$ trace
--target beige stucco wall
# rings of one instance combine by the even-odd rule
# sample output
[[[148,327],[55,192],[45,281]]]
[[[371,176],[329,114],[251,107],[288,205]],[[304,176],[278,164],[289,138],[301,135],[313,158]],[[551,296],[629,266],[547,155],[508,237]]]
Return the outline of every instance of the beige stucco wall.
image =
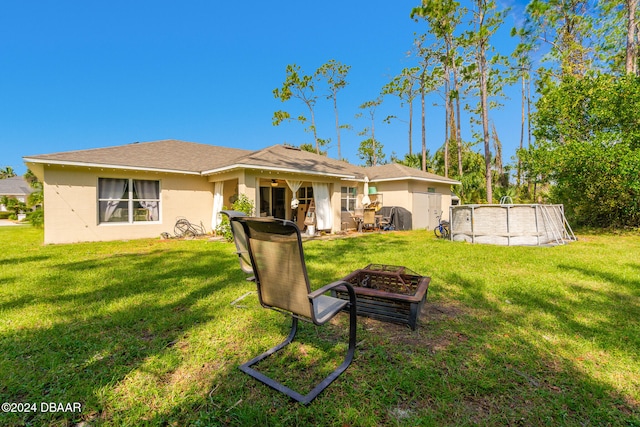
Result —
[[[396,181],[390,181],[374,182],[369,185],[376,186],[378,193],[383,194],[383,204],[386,206],[400,206],[412,212],[412,216],[423,215],[427,215],[427,212],[415,212],[416,208],[413,205],[414,198],[412,197],[413,193],[428,193],[430,188],[435,190],[433,191],[440,196],[443,219],[448,220],[449,214],[449,207],[451,204],[451,186],[447,184],[428,182],[413,180],[398,180]],[[427,221],[425,218],[423,221],[412,221],[416,224],[421,224]]]
[[[257,169],[232,171],[205,177],[194,175],[79,167],[48,166],[39,171],[45,194],[45,243],[66,243],[84,241],[102,241],[157,237],[164,231],[173,234],[176,217],[184,217],[196,224],[202,222],[207,232],[211,231],[214,186],[217,181],[224,181],[224,205],[229,208],[235,195],[244,194],[254,202],[254,206],[259,206],[259,190],[261,183],[267,184],[274,178],[286,189],[286,208],[290,204],[292,194],[284,180],[300,180],[307,186],[314,182],[329,182],[333,217],[333,232],[339,231],[344,220],[341,210],[341,186],[357,187],[358,207],[361,207],[364,186],[362,182],[348,181],[337,178],[287,173],[274,173]],[[97,189],[98,178],[124,178],[160,180],[161,219],[156,222],[98,224],[98,212]],[[430,187],[441,195],[444,217],[448,216],[451,199],[449,185],[406,180],[369,183],[382,195],[384,206],[401,206],[413,212],[413,192],[427,192]],[[292,210],[286,209],[286,219],[292,219]],[[349,228],[355,225],[350,223]]]
[[[202,176],[161,173],[111,170],[96,168],[79,168],[53,166],[45,168],[43,184],[45,201],[45,244],[56,243],[67,243],[83,241],[102,241],[157,237],[164,231],[173,234],[176,218],[183,216],[193,223],[200,224],[201,220],[208,232],[211,228],[211,218],[213,202],[213,185]],[[118,223],[98,224],[97,178],[128,178],[154,180],[160,180],[160,221],[125,224]]]

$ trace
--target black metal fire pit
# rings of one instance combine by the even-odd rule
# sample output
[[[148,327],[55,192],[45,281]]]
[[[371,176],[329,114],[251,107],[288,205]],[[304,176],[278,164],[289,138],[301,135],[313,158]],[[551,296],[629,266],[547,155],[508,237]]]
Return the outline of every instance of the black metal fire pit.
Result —
[[[353,285],[356,294],[358,314],[384,321],[404,324],[408,324],[412,330],[416,329],[418,316],[426,298],[430,277],[422,276],[404,267],[378,264],[370,264],[364,268],[353,272],[342,279]],[[345,299],[349,298],[345,287],[337,287],[332,292],[333,296]]]

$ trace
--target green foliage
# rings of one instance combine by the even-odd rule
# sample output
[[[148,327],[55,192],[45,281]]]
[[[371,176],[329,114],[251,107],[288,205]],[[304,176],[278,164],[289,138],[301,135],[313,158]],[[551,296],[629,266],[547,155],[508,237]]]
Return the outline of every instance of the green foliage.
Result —
[[[418,154],[405,154],[404,158],[400,159],[395,153],[392,153],[391,160],[392,162],[404,165],[413,168],[418,169],[422,169],[422,156]],[[427,152],[427,163],[430,163],[430,157]],[[430,164],[427,168],[427,170],[431,170]]]
[[[466,143],[462,145],[462,161],[464,173],[462,175],[454,174],[449,177],[458,180],[462,183],[462,187],[454,189],[461,199],[461,203],[482,203],[486,198],[485,175],[485,168],[483,155],[473,150],[473,145]],[[444,175],[444,150],[442,146],[435,154],[433,160],[433,169],[434,173]],[[457,156],[457,146],[452,145],[448,155],[451,163]]]
[[[232,209],[238,211],[245,213],[250,216],[254,214],[254,208],[255,210],[254,203],[244,194],[240,194],[236,201],[234,201],[232,205]]]
[[[523,33],[531,43],[538,45],[542,44],[549,50],[544,59],[551,60],[559,64],[561,76],[584,76],[593,65],[596,57],[592,48],[598,44],[591,40],[594,32],[594,26],[598,21],[597,2],[590,0],[532,0],[526,7],[527,16]]]
[[[609,75],[600,75],[595,77],[567,78],[561,83],[548,83],[543,89],[534,119],[536,143],[523,157],[523,164],[528,175],[539,183],[554,182],[551,193],[552,200],[564,203],[568,217],[577,224],[609,227],[640,226],[640,103],[640,78],[629,75],[616,78]]]
[[[33,226],[37,228],[43,228],[44,226],[44,209],[40,208],[33,211],[28,212],[27,215],[27,219],[30,223]]]
[[[375,117],[377,108],[382,104],[382,96],[376,97],[376,99],[364,102],[359,108],[366,111],[371,122],[371,127],[366,127],[357,135],[364,136],[370,136],[366,140],[362,141],[358,149],[358,157],[365,161],[366,166],[375,166],[380,163],[382,163],[385,156],[382,150],[382,144],[375,138]],[[363,113],[357,113],[356,118],[361,117]]]
[[[254,213],[254,203],[244,194],[240,194],[236,200],[232,203],[231,210],[242,212],[251,217]],[[233,241],[233,236],[229,220],[226,215],[222,215],[221,222],[216,229],[216,234],[221,235],[228,241]],[[224,209],[228,209],[225,206]]]
[[[383,151],[383,145],[379,141],[375,141],[375,145],[373,139],[369,138],[360,143],[358,150],[358,157],[363,160],[366,166],[373,166],[386,163],[384,161],[385,155]],[[375,157],[374,154],[374,149],[375,151]]]
[[[41,188],[38,190],[33,192],[28,196],[27,201],[28,206],[31,207],[42,206],[44,203],[44,194]]]
[[[307,143],[301,143],[299,147],[301,150],[326,156],[329,153],[325,150],[320,149],[319,154],[313,144]]]
[[[18,200],[14,197],[9,196],[2,196],[0,199],[0,204],[5,206],[10,213],[9,218],[13,220],[18,220],[18,214],[25,212],[28,209],[25,203]]]
[[[0,168],[0,179],[15,177],[16,175],[12,167],[7,167],[3,168]]]
[[[627,145],[606,140],[576,141],[560,147],[554,151],[557,163],[553,176],[557,184],[551,189],[553,199],[565,202],[567,215],[571,219],[575,219],[575,223],[604,227],[640,227],[640,149],[633,149]]]

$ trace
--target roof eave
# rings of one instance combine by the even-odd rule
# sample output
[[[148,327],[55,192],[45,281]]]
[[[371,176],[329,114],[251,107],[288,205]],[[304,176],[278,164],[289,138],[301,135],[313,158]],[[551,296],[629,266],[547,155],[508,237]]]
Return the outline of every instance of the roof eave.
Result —
[[[111,164],[91,163],[83,162],[65,161],[24,157],[23,160],[26,163],[31,163],[52,165],[80,167],[101,168],[142,171],[152,172],[171,173],[176,174],[201,175],[201,173],[196,171],[191,171],[159,168],[147,167],[131,166]]]
[[[373,178],[369,181],[374,182],[388,182],[395,181],[410,180],[414,180],[426,182],[430,182],[446,184],[451,185],[460,185],[461,182],[453,180],[446,180],[436,179],[430,178],[420,177],[404,176],[406,177],[386,178]]]
[[[239,163],[205,171],[202,172],[202,175],[210,175],[227,172],[239,169],[256,169],[269,171],[299,174],[321,176],[345,179],[356,179],[356,175],[352,175],[336,173],[297,169],[271,166]]]

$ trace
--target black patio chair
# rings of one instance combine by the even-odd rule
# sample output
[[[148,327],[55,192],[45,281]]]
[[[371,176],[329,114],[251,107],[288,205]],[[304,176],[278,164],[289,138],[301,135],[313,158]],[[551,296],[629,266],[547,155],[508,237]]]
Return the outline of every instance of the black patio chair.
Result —
[[[356,342],[356,297],[352,286],[344,281],[337,281],[322,287],[312,292],[310,286],[303,253],[301,234],[296,224],[290,221],[277,219],[233,217],[231,221],[242,225],[246,233],[250,257],[256,277],[259,300],[262,306],[291,315],[292,321],[290,333],[283,342],[240,366],[240,370],[269,386],[304,404],[308,404],[343,372],[350,364],[353,358]],[[349,346],[344,360],[341,365],[310,391],[307,395],[303,395],[252,368],[252,366],[282,349],[292,342],[297,332],[298,319],[310,321],[317,325],[325,324],[344,309],[349,309]],[[348,301],[323,294],[340,285],[346,286],[349,296]]]

